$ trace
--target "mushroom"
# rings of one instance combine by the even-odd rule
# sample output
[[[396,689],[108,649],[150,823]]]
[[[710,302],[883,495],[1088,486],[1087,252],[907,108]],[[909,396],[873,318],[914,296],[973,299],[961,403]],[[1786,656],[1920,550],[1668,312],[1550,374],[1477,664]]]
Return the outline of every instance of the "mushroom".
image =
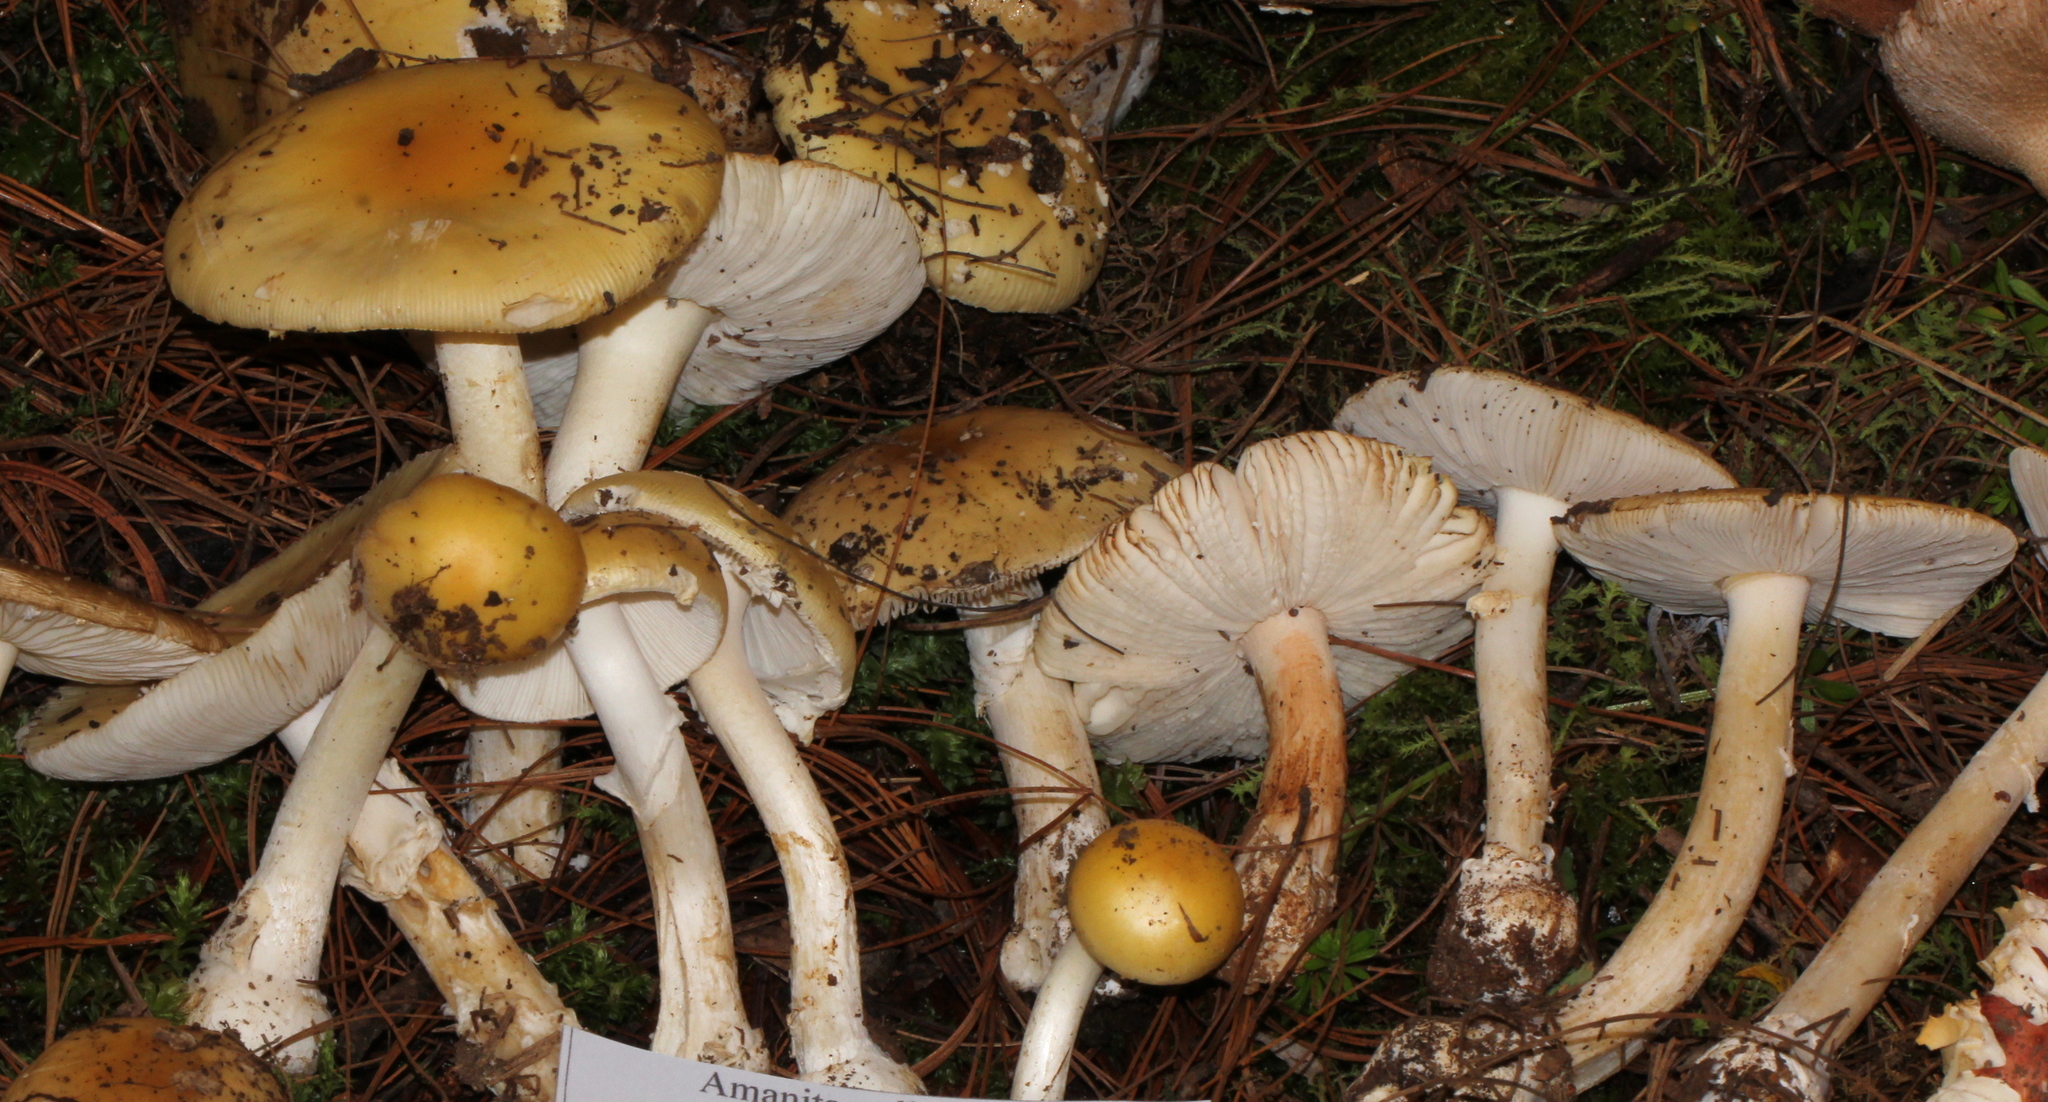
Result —
[[[1032,1010],[1013,1077],[1012,1100],[1063,1099],[1073,1045],[1091,992],[1104,967],[1141,983],[1168,985],[1188,984],[1217,969],[1231,953],[1242,932],[1246,897],[1227,853],[1204,835],[1171,819],[1143,819],[1116,826],[1092,840],[1076,857],[1065,886],[1075,935],[1064,944]]]
[[[699,107],[677,90],[624,70],[575,61],[550,66],[471,61],[381,72],[316,98],[252,135],[200,183],[172,220],[165,247],[167,273],[177,296],[212,320],[268,329],[414,328],[433,331],[454,434],[468,471],[536,498],[542,496],[539,447],[516,334],[577,323],[631,299],[700,231],[718,197],[721,141]],[[321,183],[346,189],[349,201],[317,203],[306,194]],[[412,689],[394,678],[387,691],[409,697]]]
[[[722,202],[693,249],[652,293],[659,303],[585,324],[570,350],[528,362],[542,423],[560,423],[546,471],[551,500],[557,501],[593,478],[640,468],[665,410],[687,402],[735,402],[749,399],[779,380],[840,357],[884,328],[913,301],[923,283],[913,232],[907,218],[870,180],[811,161],[778,165],[771,157],[727,156]],[[449,683],[457,698],[481,716],[532,724],[587,714],[592,709],[562,650],[532,661]],[[519,777],[558,743],[553,731],[515,728],[502,733],[485,729],[472,736],[471,778],[484,784]],[[529,798],[499,803],[483,826],[485,837],[523,836],[559,817],[552,804]],[[657,667],[656,689],[673,683],[688,670]],[[587,623],[578,638],[603,629]],[[519,748],[499,753],[514,736]]]
[[[2042,1024],[2048,1017],[2048,910],[2048,874],[2037,864],[2022,875],[2014,904],[1996,911],[2006,930],[1998,945],[1979,963],[1991,982],[1987,989],[1949,1007],[1925,1023],[1916,1039],[1920,1045],[1941,1050],[1945,1079],[1928,1102],[2024,1102],[2039,1095],[2048,1076],[2038,1057]]]
[[[1148,498],[1180,469],[1168,456],[1126,433],[1066,413],[1013,407],[989,407],[906,428],[853,451],[810,482],[785,508],[784,519],[840,572],[850,621],[860,631],[924,603],[959,606],[989,605],[1039,597],[1037,578],[1079,555],[1102,529]],[[1094,759],[1067,684],[1044,675],[1029,653],[1037,615],[966,631],[977,701],[1001,752],[1019,839],[1012,926],[1001,955],[1003,974],[1024,991],[1037,989],[1067,933],[1064,880],[1073,856],[1107,826]]]
[[[1065,106],[1027,70],[1008,36],[983,26],[962,8],[924,1],[815,0],[774,30],[764,82],[783,141],[800,157],[831,163],[884,182],[918,227],[930,286],[953,300],[996,311],[1055,311],[1074,303],[1093,281],[1104,256],[1108,198],[1093,154]]]
[[[266,1067],[232,1037],[151,1017],[110,1017],[70,1032],[49,1046],[0,1093],[0,1102],[30,1102],[47,1099],[90,1099],[94,1102],[161,1102],[203,1099],[207,1102],[288,1102],[291,1094]]]
[[[1920,124],[1937,137],[1969,153],[2022,171],[2038,190],[2048,191],[2048,131],[2042,122],[2048,105],[2048,59],[2040,45],[2048,29],[2048,2],[2028,0],[1814,0],[1814,11],[1879,40],[1879,53],[1894,93]]]
[[[1701,793],[1687,837],[1660,892],[1621,946],[1563,1008],[1558,1019],[1581,1091],[1611,1074],[1705,980],[1742,921],[1775,841],[1785,781],[1794,771],[1790,750],[1801,622],[1827,616],[1872,632],[1913,637],[1952,610],[2012,559],[2017,543],[2006,527],[1968,510],[1893,498],[1725,489],[1644,496],[1576,507],[1557,530],[1562,547],[1596,575],[1663,609],[1680,614],[1728,616],[1728,626]]]
[[[604,477],[578,489],[562,506],[563,516],[577,522],[620,511],[654,514],[688,530],[709,547],[723,571],[727,621],[716,651],[686,682],[695,708],[730,756],[774,843],[788,894],[792,935],[790,1028],[795,1059],[805,1079],[834,1085],[917,1093],[917,1076],[885,1054],[867,1033],[860,978],[859,942],[849,870],[832,819],[791,738],[809,739],[815,718],[844,701],[849,691],[855,647],[833,580],[787,525],[736,492],[681,472],[644,471]]]
[[[427,479],[411,494],[374,514],[359,537],[354,557],[354,581],[366,609],[408,649],[437,669],[470,670],[539,654],[566,630],[584,596],[585,570],[582,541],[551,509],[509,488],[474,475],[448,474]]]
[[[1721,1041],[1696,1058],[1685,1082],[1687,1098],[1740,1100],[1761,1081],[1789,1098],[1821,1100],[1829,1094],[1831,1057],[1882,998],[1892,978],[2022,803],[2030,803],[2048,756],[2048,680],[2036,686],[1949,785],[1945,793],[1870,881],[1814,960],[1751,1027]],[[2048,531],[2048,451],[2022,446],[2010,458],[2014,486],[2035,532]]]
[[[1109,133],[1149,87],[1157,65],[1163,31],[1161,0],[964,0],[967,11],[979,22],[996,21],[1026,55],[1033,73],[1053,90],[1074,116],[1083,135],[1093,140]]]
[[[1336,417],[1335,427],[1431,457],[1435,467],[1494,517],[1494,568],[1470,606],[1474,619],[1474,659],[1487,779],[1485,834],[1480,853],[1462,864],[1459,883],[1431,956],[1427,974],[1433,993],[1458,1001],[1518,1006],[1540,997],[1563,972],[1578,952],[1577,904],[1557,886],[1544,833],[1550,814],[1551,772],[1545,615],[1558,547],[1551,521],[1576,503],[1628,495],[1735,485],[1734,479],[1690,442],[1572,394],[1501,372],[1447,366],[1428,373],[1383,379],[1349,401]]]
[[[1331,914],[1347,794],[1347,707],[1383,688],[1411,668],[1398,660],[1330,643],[1334,639],[1427,658],[1446,651],[1470,629],[1461,603],[1480,581],[1492,554],[1488,522],[1477,511],[1457,504],[1455,488],[1421,459],[1382,443],[1335,432],[1312,432],[1257,442],[1245,450],[1234,472],[1206,462],[1174,480],[1108,531],[1070,566],[1038,631],[1034,652],[1045,673],[1074,682],[1075,701],[1098,750],[1110,760],[1191,761],[1216,756],[1267,757],[1257,810],[1240,838],[1237,866],[1254,913],[1269,912],[1239,953],[1241,971],[1253,983],[1274,983]]]
[[[174,674],[229,645],[220,633],[200,619],[188,617],[71,576],[12,559],[0,558],[0,684],[12,669],[88,683],[123,683],[154,680]]]

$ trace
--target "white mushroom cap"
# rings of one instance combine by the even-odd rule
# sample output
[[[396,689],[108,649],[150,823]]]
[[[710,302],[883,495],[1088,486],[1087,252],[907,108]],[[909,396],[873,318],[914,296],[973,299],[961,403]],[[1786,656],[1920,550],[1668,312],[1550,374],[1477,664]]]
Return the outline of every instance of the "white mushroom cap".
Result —
[[[2036,533],[2048,533],[2048,452],[2036,447],[2018,447],[2010,455],[2010,477],[2029,526]],[[2037,546],[2037,553],[2048,555],[2048,547]]]
[[[338,683],[370,629],[368,617],[353,605],[346,559],[356,531],[366,518],[454,460],[450,453],[436,452],[419,457],[380,481],[369,493],[199,605],[199,611],[260,623],[247,637],[152,686],[66,687],[53,696],[19,733],[20,746],[32,769],[64,780],[121,781],[172,775],[214,764],[259,741],[307,710]]]
[[[807,740],[817,717],[843,703],[850,691],[856,648],[854,634],[841,609],[838,589],[830,573],[788,525],[735,490],[677,471],[640,471],[599,479],[574,492],[561,507],[562,516],[576,523],[606,513],[624,511],[653,514],[681,526],[709,546],[722,567],[738,576],[755,599],[746,610],[743,629],[747,661],[786,729]]]
[[[1487,508],[1498,486],[1528,491],[1571,503],[1638,494],[1734,486],[1734,477],[1691,442],[1567,391],[1545,386],[1508,373],[1467,367],[1446,367],[1422,374],[1387,377],[1351,399],[1335,417],[1335,428],[1384,441],[1432,459],[1434,468]]]
[[[694,246],[668,277],[668,297],[691,302],[715,313],[693,350],[670,400],[669,416],[681,416],[694,404],[723,405],[750,400],[778,382],[839,359],[878,335],[913,303],[925,283],[915,229],[902,208],[873,180],[820,162],[796,161],[779,164],[771,157],[728,154],[721,202]],[[578,369],[574,334],[553,331],[521,338],[537,420],[544,426],[559,425]]]
[[[15,664],[29,672],[86,682],[115,683],[151,680],[167,676],[228,645],[226,640],[209,625],[90,582],[14,560],[0,558],[0,641],[19,649]]]
[[[1895,93],[1927,130],[1952,145],[1983,158],[2020,169],[2039,189],[2048,187],[2048,53],[2042,46],[2048,35],[2048,0],[1920,0],[1879,31],[1881,57]]]
[[[1720,583],[1736,576],[1771,573],[1804,576],[1812,581],[1804,616],[1817,622],[1826,608],[1835,619],[1866,630],[1904,637],[1918,635],[2011,561],[2018,543],[2006,526],[1970,510],[1896,498],[1784,493],[1759,487],[1651,495],[1576,507],[1557,531],[1564,548],[1595,574],[1664,609],[1683,614],[1720,614],[1727,608]]]
[[[1237,636],[1292,607],[1313,606],[1326,616],[1331,634],[1406,654],[1432,658],[1465,637],[1471,626],[1461,604],[1482,578],[1490,551],[1489,525],[1476,511],[1458,505],[1454,486],[1431,472],[1430,462],[1385,444],[1329,431],[1261,441],[1246,449],[1234,473],[1216,464],[1199,464],[1113,527],[1069,568],[1036,639],[1036,656],[1047,673],[1075,682],[1076,699],[1101,752],[1119,760],[1193,760],[1213,756],[1259,757],[1266,745],[1265,716],[1258,689],[1239,654]],[[1333,654],[1347,705],[1380,690],[1412,667],[1357,650],[1338,648]]]

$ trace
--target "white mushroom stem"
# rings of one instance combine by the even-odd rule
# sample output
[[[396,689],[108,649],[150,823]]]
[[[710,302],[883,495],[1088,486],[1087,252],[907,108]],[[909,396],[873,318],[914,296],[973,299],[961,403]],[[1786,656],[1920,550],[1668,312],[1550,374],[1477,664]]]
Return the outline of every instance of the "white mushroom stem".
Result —
[[[0,641],[0,688],[4,686],[13,669],[20,652],[18,647],[8,642]]]
[[[1277,982],[1300,947],[1317,931],[1335,906],[1335,876],[1346,797],[1348,766],[1345,712],[1340,684],[1330,649],[1327,620],[1319,610],[1304,605],[1254,624],[1239,640],[1240,651],[1253,670],[1265,708],[1270,742],[1257,808],[1240,839],[1236,865],[1243,884],[1248,912],[1255,917],[1272,900],[1261,937],[1256,927],[1247,932],[1246,944],[1258,938],[1257,953],[1245,974],[1251,984]],[[1284,871],[1285,884],[1273,891]]]
[[[442,377],[451,428],[468,472],[512,488],[537,499],[543,497],[538,433],[516,334],[435,333],[436,365]]]
[[[460,1036],[482,1047],[501,1076],[497,1092],[520,1102],[547,1102],[554,1097],[558,1036],[564,1024],[576,1024],[574,1015],[505,927],[496,907],[449,848],[441,823],[395,762],[387,757],[377,772],[376,785],[348,835],[343,881],[383,905],[419,957],[443,997]],[[332,696],[278,732],[279,740],[294,757],[302,755]]]
[[[1090,796],[1101,792],[1095,761],[1073,699],[1071,684],[1045,675],[1030,652],[1039,618],[1035,616],[1018,622],[968,629],[965,634],[978,701],[998,746],[1012,802],[1020,848],[1015,876],[1012,927],[1000,953],[1003,972],[1020,989],[1036,990],[1071,932],[1064,901],[1067,872],[1077,854],[1109,825],[1102,803]]]
[[[464,814],[486,846],[474,855],[494,881],[507,887],[552,878],[558,865],[564,837],[559,794],[551,788],[531,784],[531,773],[546,768],[561,744],[558,728],[515,724],[470,729],[468,740],[468,781],[476,791],[464,807]]]
[[[653,1051],[728,1066],[765,1069],[768,1061],[760,1036],[747,1021],[741,1002],[724,875],[714,834],[681,733],[682,714],[656,680],[634,641],[618,603],[601,601],[585,607],[566,645],[613,750],[616,769],[605,784],[633,810],[651,880],[659,957],[659,1008]]]
[[[558,507],[570,493],[592,479],[641,467],[680,374],[705,327],[718,315],[687,301],[667,298],[664,281],[642,292],[620,309],[579,325],[577,377],[547,459],[545,482],[549,504]],[[552,874],[560,836],[560,797],[549,789],[521,788],[501,800],[479,800],[473,816],[479,836],[494,848],[511,853],[511,861],[541,878]],[[536,762],[557,752],[561,736],[553,727],[522,730],[516,748],[507,748],[503,729],[477,728],[469,736],[470,781],[485,787],[519,783]],[[523,366],[518,368],[522,395],[526,386]],[[481,813],[498,804],[489,819]]]
[[[686,300],[667,297],[665,279],[614,312],[579,325],[577,377],[549,454],[546,480],[550,505],[558,506],[572,492],[593,479],[641,467],[682,372],[703,331],[719,314]]]
[[[1818,1100],[1827,1097],[1829,1076],[1820,1059],[1834,1053],[1878,1003],[1905,960],[2023,802],[2030,800],[2048,757],[2048,680],[2041,682],[1979,750],[1925,819],[1913,830],[1869,884],[1813,962],[1756,1024],[1756,1031],[1726,1038],[1697,1058],[1694,1075],[1705,1077],[1714,1088],[1733,1083],[1732,1074],[1769,1068],[1784,1076],[1788,1088],[1800,1087],[1794,1097]],[[1736,1099],[1737,1095],[1711,1089],[1701,1097]]]
[[[1810,581],[1801,575],[1755,574],[1732,577],[1721,584],[1728,606],[1728,632],[1701,790],[1687,837],[1660,892],[1619,949],[1563,1009],[1558,1026],[1573,1060],[1578,1089],[1585,1090],[1615,1072],[1658,1026],[1656,1017],[1677,1008],[1703,984],[1743,921],[1775,840],[1786,780],[1791,770],[1790,742],[1801,624]]]
[[[831,1085],[910,1093],[922,1091],[917,1077],[884,1053],[867,1032],[863,1004],[858,931],[848,866],[828,809],[746,660],[743,620],[751,595],[743,582],[727,569],[726,630],[713,657],[688,678],[688,688],[699,713],[723,745],[746,786],[775,847],[788,897],[789,924],[792,935],[790,1029],[795,1060],[804,1079]]]
[[[1038,992],[1026,1028],[1013,1078],[1011,1099],[1035,1102],[1064,1099],[1072,1052],[1082,1020],[1103,968],[1075,938],[1069,938],[1059,951]]]
[[[1524,861],[1544,861],[1543,837],[1550,810],[1551,741],[1548,721],[1547,644],[1547,601],[1558,547],[1551,520],[1565,512],[1564,503],[1549,496],[1503,487],[1497,489],[1494,569],[1468,606],[1474,612],[1474,662],[1486,768],[1486,843],[1505,847],[1511,857]]]
[[[201,950],[200,961],[188,983],[188,1016],[194,1023],[221,1030],[234,1029],[251,1048],[274,1044],[303,1032],[329,1017],[323,997],[313,988],[335,884],[349,834],[426,668],[379,627],[360,651],[316,729],[275,817],[258,869],[248,879],[220,927]],[[312,1071],[317,1039],[310,1036],[291,1043],[275,1059],[295,1075]]]

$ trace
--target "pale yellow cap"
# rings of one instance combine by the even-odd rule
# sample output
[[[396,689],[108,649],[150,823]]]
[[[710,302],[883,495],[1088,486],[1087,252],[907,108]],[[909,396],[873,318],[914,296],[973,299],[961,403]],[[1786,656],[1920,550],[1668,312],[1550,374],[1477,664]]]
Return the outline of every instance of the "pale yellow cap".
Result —
[[[919,227],[929,284],[948,298],[994,311],[1049,312],[1071,305],[1092,284],[1104,257],[1108,197],[1092,150],[1065,105],[1019,63],[1007,36],[977,27],[970,17],[937,4],[866,0],[821,0],[780,28],[763,81],[783,140],[801,157],[824,161],[883,181]]]
[[[211,321],[275,331],[387,329],[510,333],[568,326],[609,309],[638,292],[698,235],[719,197],[723,151],[717,129],[688,95],[636,73],[589,63],[465,61],[382,72],[313,99],[252,135],[200,182],[171,221],[163,251],[173,294]]]

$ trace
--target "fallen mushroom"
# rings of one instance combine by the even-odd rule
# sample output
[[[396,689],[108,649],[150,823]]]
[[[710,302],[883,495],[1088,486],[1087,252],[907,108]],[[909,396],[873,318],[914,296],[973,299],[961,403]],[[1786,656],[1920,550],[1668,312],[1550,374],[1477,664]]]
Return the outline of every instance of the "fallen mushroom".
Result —
[[[1036,1102],[1064,1098],[1072,1050],[1088,1000],[1104,967],[1143,984],[1175,985],[1193,982],[1220,967],[1237,944],[1243,928],[1246,895],[1225,850],[1197,831],[1168,819],[1143,819],[1116,826],[1091,841],[1075,859],[1065,885],[1075,936],[1063,944],[1032,1009],[1014,1073],[1011,1098]]]
[[[855,450],[807,484],[786,509],[783,518],[840,572],[850,620],[858,631],[886,621],[922,602],[955,607],[997,605],[1039,597],[1038,577],[1079,555],[1103,528],[1146,500],[1181,469],[1168,456],[1121,431],[1066,413],[1011,407],[989,407],[905,429]],[[1020,840],[1011,927],[1000,958],[1005,977],[1022,990],[1036,990],[1068,933],[1064,880],[1073,856],[1107,826],[1094,760],[1067,683],[1045,676],[1029,652],[1039,617],[1032,615],[965,632],[978,705],[999,747]]]
[[[1434,657],[1470,630],[1461,603],[1481,581],[1492,553],[1489,524],[1477,511],[1457,504],[1455,488],[1424,460],[1382,443],[1329,431],[1262,440],[1246,448],[1234,472],[1205,462],[1179,477],[1109,530],[1070,566],[1039,629],[1034,652],[1045,673],[1074,682],[1075,702],[1098,749],[1108,760],[1191,761],[1218,756],[1267,757],[1257,810],[1239,838],[1237,866],[1254,914],[1268,912],[1239,952],[1241,973],[1252,983],[1276,982],[1334,909],[1336,869],[1347,804],[1347,708],[1410,670],[1404,662],[1330,644],[1334,637],[1405,655]]]
[[[23,562],[0,557],[0,684],[13,669],[87,683],[124,683],[157,680],[174,674],[228,645],[228,640],[204,621],[175,613],[115,591]]]
[[[1487,784],[1485,835],[1479,855],[1466,860],[1427,968],[1432,993],[1458,1002],[1521,1006],[1542,995],[1578,955],[1577,903],[1557,885],[1544,832],[1550,815],[1551,769],[1546,612],[1558,545],[1551,522],[1576,503],[1639,494],[1735,485],[1733,477],[1690,442],[1573,394],[1500,372],[1447,366],[1424,375],[1391,376],[1352,398],[1336,416],[1335,427],[1431,457],[1434,466],[1494,517],[1494,568],[1469,606],[1474,616],[1474,658]]]
[[[815,718],[844,701],[850,687],[855,642],[831,577],[788,526],[736,492],[680,472],[641,471],[599,479],[577,490],[562,506],[563,516],[578,522],[620,511],[654,514],[689,531],[711,549],[723,571],[727,619],[716,652],[686,681],[694,706],[730,756],[775,846],[788,896],[792,941],[790,1029],[795,1060],[805,1079],[833,1085],[916,1093],[920,1088],[916,1075],[883,1052],[866,1031],[857,927],[849,869],[832,819],[791,738],[809,739]]]
[[[1883,997],[1891,980],[2022,803],[2031,803],[2048,754],[2048,680],[2036,686],[1948,786],[1947,791],[1880,869],[1811,963],[1755,1023],[1697,1056],[1681,1090],[1681,1098],[1737,1100],[1752,1097],[1760,1084],[1775,1097],[1822,1102],[1830,1092],[1832,1056]],[[2048,529],[2048,452],[2022,447],[2011,454],[2013,485],[2036,532]]]
[[[1613,1073],[1706,978],[1744,918],[1775,840],[1786,778],[1792,775],[1791,737],[1801,623],[1827,616],[1873,632],[1912,637],[1948,613],[2011,560],[2017,543],[2005,526],[1967,510],[1901,499],[1735,489],[1652,495],[1577,507],[1557,531],[1562,547],[1595,574],[1672,613],[1728,615],[1728,626],[1704,778],[1687,837],[1661,890],[1620,947],[1562,1009],[1558,1019],[1581,1091]]]

